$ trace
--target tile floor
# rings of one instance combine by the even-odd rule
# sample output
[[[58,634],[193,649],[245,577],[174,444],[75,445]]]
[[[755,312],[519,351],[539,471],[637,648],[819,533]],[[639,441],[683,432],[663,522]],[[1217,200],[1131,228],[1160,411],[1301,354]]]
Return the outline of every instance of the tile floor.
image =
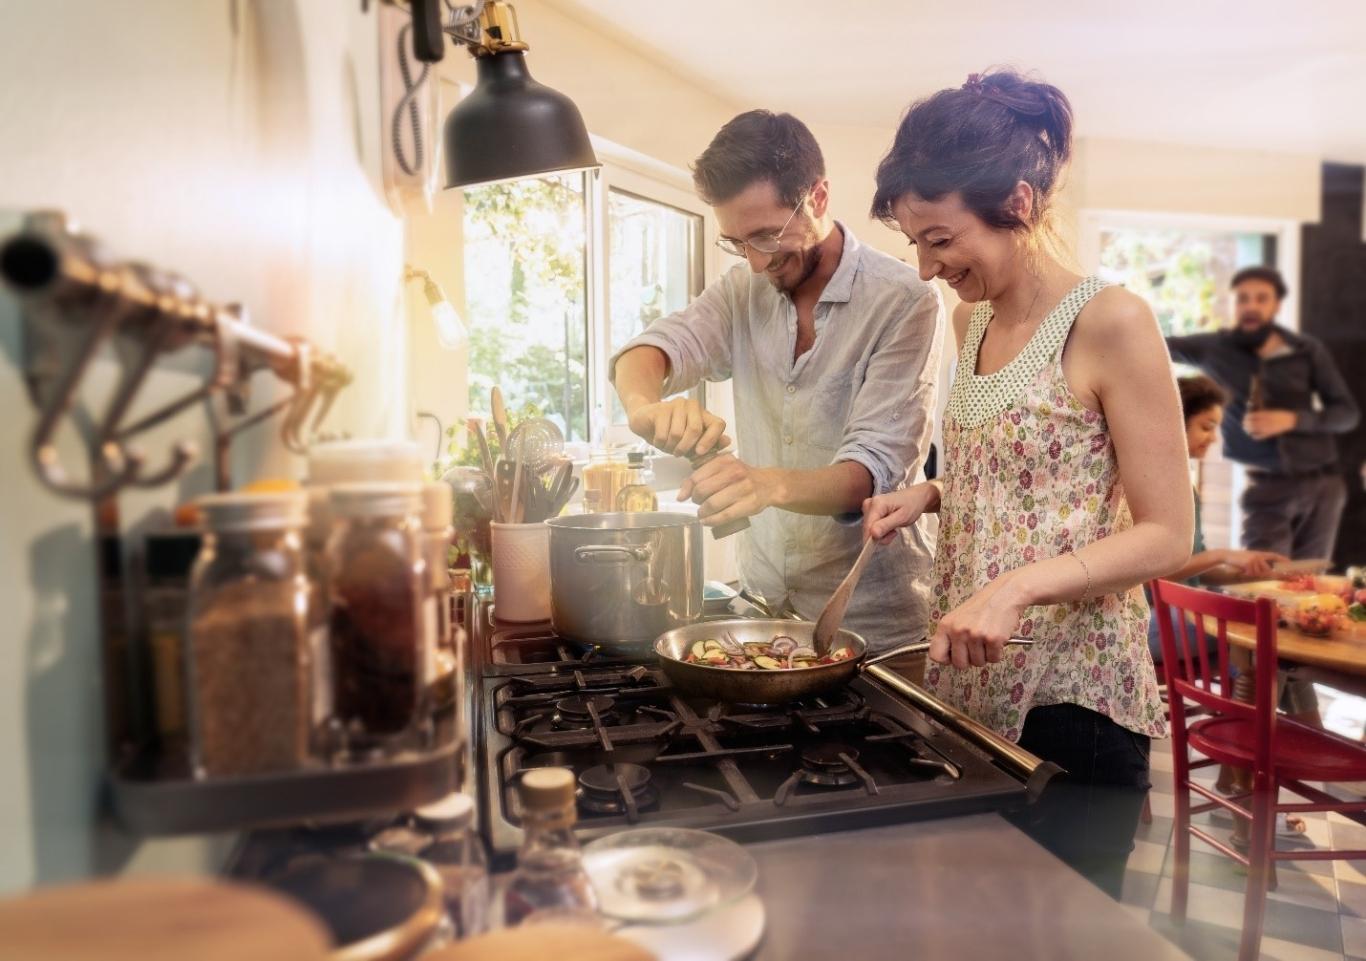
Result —
[[[1168,915],[1171,899],[1173,799],[1170,741],[1154,742],[1152,754],[1152,823],[1140,826],[1128,867],[1122,901],[1131,910],[1199,961],[1224,961],[1236,958],[1242,918],[1245,877],[1240,866],[1193,838],[1188,920],[1179,926]],[[1366,961],[1366,861],[1291,861],[1278,864],[1279,889],[1269,893],[1261,957],[1267,961],[1333,961],[1344,958]],[[1277,839],[1280,848],[1333,846],[1366,849],[1366,827],[1336,814],[1304,814],[1308,830],[1303,839]],[[1198,816],[1216,836],[1232,832],[1232,823],[1223,811]],[[1212,767],[1195,772],[1198,779],[1213,782],[1217,769]]]

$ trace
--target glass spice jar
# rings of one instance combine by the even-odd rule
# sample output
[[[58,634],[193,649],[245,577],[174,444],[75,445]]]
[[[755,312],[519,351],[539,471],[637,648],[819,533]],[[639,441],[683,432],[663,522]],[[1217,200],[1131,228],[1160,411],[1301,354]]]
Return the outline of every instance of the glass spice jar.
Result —
[[[333,709],[351,749],[366,749],[390,745],[400,747],[419,722],[426,696],[428,661],[424,645],[424,602],[427,592],[420,523],[421,497],[419,485],[377,483],[340,485],[331,489],[330,502],[335,523],[325,552],[331,613],[329,636],[333,668]]]
[[[307,765],[311,756],[311,656],[308,633],[309,588],[301,543],[307,503],[299,492],[210,495],[197,500],[205,525],[202,544],[191,575],[187,635],[186,682],[191,761],[197,777],[240,776],[297,769]]]

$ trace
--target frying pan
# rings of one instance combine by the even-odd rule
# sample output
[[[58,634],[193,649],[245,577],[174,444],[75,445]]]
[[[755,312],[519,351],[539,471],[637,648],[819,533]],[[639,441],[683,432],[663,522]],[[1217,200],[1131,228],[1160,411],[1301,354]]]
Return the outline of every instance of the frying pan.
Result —
[[[661,635],[653,644],[662,668],[675,686],[686,692],[733,703],[776,704],[810,697],[839,688],[849,683],[867,667],[903,655],[928,651],[929,640],[907,644],[869,656],[865,639],[850,630],[840,629],[831,645],[831,651],[848,648],[852,654],[842,661],[805,668],[762,670],[744,670],[689,663],[684,660],[696,641],[719,638],[727,633],[738,643],[767,643],[777,635],[791,636],[801,646],[812,647],[815,624],[809,621],[737,618],[702,622],[674,629]],[[1030,639],[1012,638],[1010,644],[1031,644]]]

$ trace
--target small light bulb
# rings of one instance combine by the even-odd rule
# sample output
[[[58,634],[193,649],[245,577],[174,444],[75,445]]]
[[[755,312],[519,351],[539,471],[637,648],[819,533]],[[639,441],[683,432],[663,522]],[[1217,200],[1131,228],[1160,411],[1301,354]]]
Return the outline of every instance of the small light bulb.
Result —
[[[438,339],[442,347],[449,350],[457,350],[468,342],[468,332],[456,310],[448,301],[442,301],[432,306],[432,316],[436,326]]]

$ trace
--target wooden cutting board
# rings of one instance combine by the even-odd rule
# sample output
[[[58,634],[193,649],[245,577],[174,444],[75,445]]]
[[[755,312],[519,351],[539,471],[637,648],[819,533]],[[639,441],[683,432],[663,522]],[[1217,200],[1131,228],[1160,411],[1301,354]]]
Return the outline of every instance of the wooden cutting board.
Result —
[[[257,887],[199,879],[127,879],[48,888],[0,902],[0,961],[248,961],[327,961],[331,940],[323,925],[306,910],[283,897]]]

